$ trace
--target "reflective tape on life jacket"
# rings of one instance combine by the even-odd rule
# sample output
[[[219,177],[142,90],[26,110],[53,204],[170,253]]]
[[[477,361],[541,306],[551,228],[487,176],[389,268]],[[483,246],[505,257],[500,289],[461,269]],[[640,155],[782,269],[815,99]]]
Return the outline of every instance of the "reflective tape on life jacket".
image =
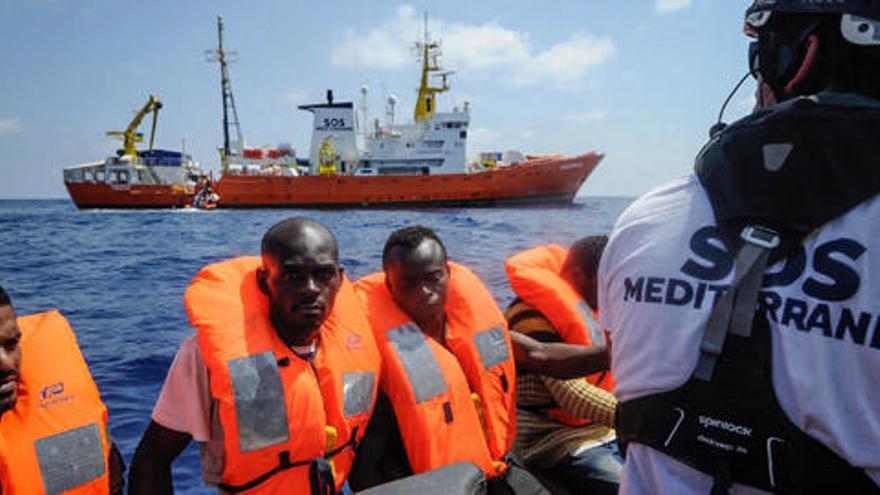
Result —
[[[67,320],[57,311],[19,317],[17,321],[22,334],[20,343],[22,358],[18,398],[14,408],[0,416],[0,485],[3,495],[26,494],[109,494],[109,439],[107,435],[107,410],[85,362]]]
[[[505,267],[510,284],[515,294],[544,315],[550,322],[563,341],[567,343],[589,346],[605,344],[605,338],[598,320],[598,314],[591,310],[583,299],[561,275],[563,265],[569,250],[558,245],[551,244],[533,248],[515,255],[506,260]],[[587,382],[612,393],[615,383],[609,370],[587,376]],[[551,417],[567,424],[576,425],[589,423],[589,421],[572,417],[559,407],[548,411]]]
[[[515,370],[506,323],[492,296],[476,275],[460,265],[449,263],[451,269],[446,307],[446,347],[424,334],[397,305],[388,291],[383,273],[372,274],[357,281],[355,287],[364,304],[383,357],[382,388],[392,403],[411,467],[416,474],[457,462],[468,461],[478,465],[490,477],[503,473],[507,466],[502,461],[511,448],[516,434],[514,387]]]
[[[229,491],[308,493],[317,488],[309,479],[323,479],[313,473],[329,466],[326,459],[330,459],[336,489],[340,489],[352,466],[355,447],[365,432],[376,398],[380,358],[365,315],[350,283],[344,277],[329,316],[320,329],[318,352],[310,362],[300,358],[282,342],[270,321],[268,300],[257,286],[256,271],[261,265],[260,257],[242,257],[207,266],[195,278],[184,296],[191,323],[198,331],[198,343],[209,371],[212,397],[218,402],[225,452],[222,489]]]

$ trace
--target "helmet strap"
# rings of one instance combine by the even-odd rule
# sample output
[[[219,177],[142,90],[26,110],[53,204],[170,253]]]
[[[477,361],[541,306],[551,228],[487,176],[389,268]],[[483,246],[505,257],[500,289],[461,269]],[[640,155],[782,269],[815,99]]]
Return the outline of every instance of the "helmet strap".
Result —
[[[819,43],[818,35],[812,34],[808,36],[806,43],[806,53],[802,62],[795,75],[786,84],[784,88],[787,94],[793,94],[798,84],[803,81],[812,67],[818,51]]]

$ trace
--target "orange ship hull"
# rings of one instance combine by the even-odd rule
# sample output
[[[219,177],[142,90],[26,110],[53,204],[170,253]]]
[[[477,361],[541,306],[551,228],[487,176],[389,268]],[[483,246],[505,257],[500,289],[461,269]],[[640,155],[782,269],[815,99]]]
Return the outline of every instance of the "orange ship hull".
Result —
[[[95,208],[181,208],[190,205],[193,197],[192,193],[171,185],[130,185],[118,186],[102,183],[74,183],[66,182],[65,185],[74,204],[80,209]]]
[[[498,205],[570,203],[580,187],[602,158],[601,154],[590,153],[576,157],[554,157],[535,158],[519,164],[476,173],[407,176],[401,175],[369,176],[301,176],[297,177],[241,175],[224,175],[217,184],[221,208],[293,207],[304,208],[393,207],[418,206],[494,206]]]

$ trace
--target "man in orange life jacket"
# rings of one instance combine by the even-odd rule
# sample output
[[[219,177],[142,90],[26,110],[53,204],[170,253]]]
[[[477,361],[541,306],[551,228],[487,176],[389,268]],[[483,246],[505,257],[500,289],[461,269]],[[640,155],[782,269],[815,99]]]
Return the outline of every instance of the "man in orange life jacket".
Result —
[[[185,340],[173,363],[149,425],[133,458],[130,480],[131,493],[171,493],[171,464],[193,438],[201,444],[203,479],[229,493],[313,493],[328,494],[348,491],[345,483],[354,458],[355,448],[366,430],[375,400],[380,360],[362,307],[338,262],[338,245],[329,229],[310,218],[298,217],[282,221],[270,228],[262,239],[262,257],[240,257],[207,266],[196,276],[185,295],[185,304],[197,335]]]
[[[8,293],[0,286],[0,494],[80,493],[101,494],[122,493],[124,465],[120,454],[110,439],[107,428],[107,411],[67,322],[57,311],[16,318]]]
[[[572,493],[617,493],[623,461],[618,452],[613,425],[616,400],[612,394],[613,380],[606,368],[598,373],[569,380],[560,380],[543,373],[527,371],[534,364],[525,356],[515,353],[519,367],[517,379],[518,428],[517,445],[525,463],[531,467],[547,470],[552,477],[563,482]],[[523,334],[536,340],[535,344],[564,342],[594,349],[605,349],[605,340],[596,318],[597,270],[602,251],[607,240],[607,236],[591,236],[576,241],[569,249],[556,245],[544,245],[514,255],[506,261],[505,267],[512,289],[517,296],[505,313],[511,332],[515,348],[524,341]]]
[[[377,459],[373,467],[359,466],[358,473],[373,473],[374,479],[360,483],[361,487],[389,479],[375,479],[378,473],[392,478],[432,470],[457,462],[469,461],[481,468],[489,481],[490,493],[541,493],[544,487],[526,472],[510,463],[509,453],[515,438],[514,365],[504,319],[492,296],[475,275],[462,266],[448,261],[443,243],[432,230],[421,226],[411,226],[392,233],[383,250],[383,272],[367,276],[356,283],[356,288],[363,301],[383,359],[381,388],[394,412],[375,419],[362,453]],[[386,470],[389,464],[396,466],[397,472]]]

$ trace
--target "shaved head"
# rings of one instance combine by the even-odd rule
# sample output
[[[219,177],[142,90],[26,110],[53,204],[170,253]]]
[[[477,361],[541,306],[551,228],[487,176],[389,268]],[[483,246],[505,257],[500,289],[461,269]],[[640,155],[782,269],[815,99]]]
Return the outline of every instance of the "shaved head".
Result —
[[[314,341],[321,326],[332,310],[342,278],[343,270],[338,264],[338,247],[334,235],[324,226],[312,219],[304,217],[294,217],[275,224],[263,236],[261,248],[263,266],[257,272],[258,285],[269,300],[271,321],[282,339],[289,345],[303,345]]]
[[[286,219],[279,222],[268,229],[261,240],[261,253],[264,259],[268,257],[278,259],[286,258],[293,251],[297,251],[307,239],[319,240],[329,248],[334,261],[338,261],[338,247],[336,239],[332,232],[325,226],[313,219],[301,216]]]

